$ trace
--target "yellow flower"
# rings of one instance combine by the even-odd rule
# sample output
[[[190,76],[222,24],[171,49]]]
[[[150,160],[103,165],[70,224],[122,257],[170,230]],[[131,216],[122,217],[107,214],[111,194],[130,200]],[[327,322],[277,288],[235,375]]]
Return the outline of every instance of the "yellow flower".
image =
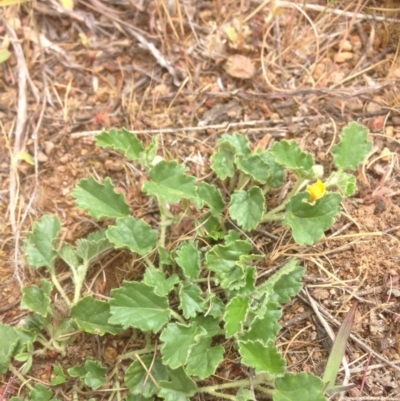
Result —
[[[317,182],[307,187],[307,190],[310,195],[310,202],[313,202],[320,198],[325,194],[326,190],[326,188],[323,182],[319,179],[317,179]]]

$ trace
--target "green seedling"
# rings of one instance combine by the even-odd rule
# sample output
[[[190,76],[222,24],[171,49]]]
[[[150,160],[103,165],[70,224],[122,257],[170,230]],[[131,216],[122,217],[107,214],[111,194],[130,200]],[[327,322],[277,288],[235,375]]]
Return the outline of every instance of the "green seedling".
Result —
[[[148,174],[149,180],[144,183],[142,191],[158,208],[159,222],[152,225],[132,215],[124,196],[117,193],[111,180],[98,181],[92,177],[80,181],[73,192],[78,207],[85,210],[95,219],[113,219],[107,229],[78,240],[74,245],[60,243],[61,221],[55,216],[44,216],[36,222],[24,245],[27,261],[34,268],[43,268],[50,278],[25,289],[22,306],[34,312],[22,329],[0,324],[0,336],[9,339],[0,343],[0,374],[10,369],[15,375],[14,362],[25,362],[24,374],[28,371],[37,352],[53,348],[62,353],[78,333],[95,336],[115,335],[129,328],[142,347],[120,354],[107,378],[122,374],[129,394],[123,394],[126,400],[163,398],[167,401],[185,401],[202,392],[215,399],[240,400],[256,400],[256,393],[265,393],[275,401],[325,401],[325,388],[333,390],[338,366],[329,363],[324,380],[305,372],[294,374],[288,372],[285,360],[275,343],[283,307],[301,290],[304,269],[295,258],[289,259],[267,279],[258,276],[257,262],[266,257],[255,252],[248,233],[260,225],[281,224],[290,228],[293,239],[300,245],[313,244],[321,239],[340,213],[342,199],[356,192],[356,180],[351,173],[366,157],[372,145],[367,139],[368,131],[357,123],[349,123],[332,153],[336,171],[324,179],[322,169],[314,164],[313,156],[302,151],[295,141],[280,141],[267,150],[251,150],[248,139],[238,133],[221,135],[216,152],[211,158],[211,167],[221,185],[202,182],[187,173],[187,168],[173,160],[167,160],[158,155],[158,137],[154,137],[147,147],[132,133],[124,129],[106,131],[96,137],[97,145],[118,150]],[[113,289],[109,300],[99,300],[92,294],[84,294],[82,289],[89,269],[112,249],[129,249],[143,268],[143,277],[136,281],[124,281],[120,287]],[[75,389],[85,386],[95,389],[105,385],[105,369],[95,359],[89,359],[80,367],[71,366],[66,370],[75,382]],[[213,378],[214,385],[202,385],[211,382],[210,377],[225,370],[227,346],[241,361],[241,368],[250,374],[238,380],[225,382]],[[66,293],[57,278],[55,261],[62,259],[70,269],[73,288],[72,294]],[[172,237],[169,227],[179,223],[183,217],[192,219],[194,226],[179,239]],[[270,206],[271,196],[290,179],[292,188],[279,205]],[[62,312],[53,305],[54,292],[58,293],[63,305]],[[170,205],[179,203],[182,207],[172,209]],[[120,397],[123,390],[114,388]],[[59,371],[56,377],[66,378]],[[342,347],[335,354],[343,353]]]
[[[340,365],[345,353],[346,348],[353,324],[357,307],[357,303],[354,303],[345,318],[340,328],[335,340],[326,366],[324,375],[322,379],[326,387],[326,391],[330,394],[347,390],[355,386],[352,385],[346,386],[336,386],[335,384]]]

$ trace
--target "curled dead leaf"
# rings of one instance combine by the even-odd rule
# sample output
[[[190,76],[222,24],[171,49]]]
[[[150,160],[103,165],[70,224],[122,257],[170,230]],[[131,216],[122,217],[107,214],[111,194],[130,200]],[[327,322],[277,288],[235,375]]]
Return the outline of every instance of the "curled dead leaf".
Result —
[[[228,75],[235,78],[244,79],[248,79],[252,78],[255,74],[256,70],[254,65],[250,58],[239,54],[234,54],[236,55],[229,56],[225,64],[224,68]]]

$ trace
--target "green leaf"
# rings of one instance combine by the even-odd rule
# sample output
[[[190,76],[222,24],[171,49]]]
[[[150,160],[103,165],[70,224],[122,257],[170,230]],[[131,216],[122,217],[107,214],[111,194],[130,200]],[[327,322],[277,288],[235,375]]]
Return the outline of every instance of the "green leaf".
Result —
[[[268,176],[266,180],[266,185],[272,188],[278,188],[282,186],[284,178],[284,172],[285,174],[284,168],[281,164],[277,163],[274,157],[270,151],[263,151],[258,148],[257,153],[263,160],[268,166]]]
[[[279,303],[284,304],[290,301],[290,299],[299,293],[303,286],[301,280],[303,277],[305,270],[302,266],[298,266],[291,274],[283,276],[274,284],[273,288],[273,292],[271,296],[271,300]]]
[[[234,155],[231,151],[220,148],[218,151],[211,156],[211,162],[212,160],[211,168],[215,173],[220,180],[224,180],[228,177],[233,177],[235,171],[234,168]]]
[[[188,284],[186,285],[181,285],[179,293],[180,303],[180,308],[183,312],[183,316],[187,319],[191,318],[196,316],[197,312],[203,312],[204,301],[202,297],[202,292],[200,288],[195,284]]]
[[[49,390],[47,390],[47,388],[41,384],[36,384],[34,388],[29,394],[31,401],[50,401],[53,396],[53,392]]]
[[[210,211],[200,218],[200,223],[196,223],[196,229],[199,233],[199,235],[205,237],[210,238],[216,241],[224,237],[224,233],[221,227],[221,220],[218,216],[213,216]]]
[[[325,385],[327,392],[331,394],[334,392],[336,378],[343,358],[345,354],[346,350],[347,343],[351,332],[354,321],[357,308],[357,302],[355,302],[350,309],[347,314],[341,325],[334,342],[331,350],[325,370],[324,375],[322,380]]]
[[[339,144],[335,145],[332,151],[335,166],[342,170],[350,169],[351,170],[355,170],[368,154],[372,147],[372,142],[368,140],[368,129],[363,126],[358,124],[355,122],[350,122],[343,130]]]
[[[154,332],[159,331],[164,324],[168,323],[170,317],[170,313],[167,298],[155,294],[154,288],[139,282],[131,282],[125,281],[120,288],[112,290],[110,303],[111,305],[111,316],[109,323],[122,325],[124,328],[133,327],[146,331],[152,330]]]
[[[61,228],[61,224],[59,218],[56,216],[44,215],[41,219],[35,222],[33,230],[27,237],[24,244],[24,250],[26,254],[29,265],[36,268],[45,267],[51,268],[57,255],[56,249],[58,244],[58,238]]]
[[[223,212],[225,205],[220,190],[214,186],[207,183],[206,184],[203,180],[197,189],[197,194],[200,199],[208,206],[209,206],[213,215],[217,215]]]
[[[155,288],[155,293],[160,296],[164,296],[169,294],[177,283],[180,281],[178,276],[176,274],[172,274],[168,279],[165,277],[165,273],[156,268],[152,267],[148,267],[145,272],[143,280],[144,283]]]
[[[150,172],[151,181],[146,181],[143,186],[143,192],[150,196],[152,195],[157,197],[161,201],[169,203],[177,203],[182,199],[197,199],[195,182],[196,184],[197,178],[185,174],[187,168],[184,166],[174,161],[170,162],[160,161]]]
[[[255,397],[253,392],[249,390],[244,388],[240,388],[237,393],[236,396],[236,401],[256,401]]]
[[[264,162],[264,160],[258,154],[245,156],[241,154],[235,157],[235,161],[238,168],[243,172],[248,175],[254,180],[262,184],[266,184],[267,179],[269,174],[268,169],[268,164]]]
[[[241,256],[246,254],[251,251],[252,247],[250,243],[240,240],[229,243],[228,245],[217,245],[211,248],[206,254],[206,268],[211,271],[213,271],[220,282],[221,288],[231,288],[233,289],[243,287],[246,283],[242,280],[245,276],[244,269],[238,265]]]
[[[220,345],[211,347],[211,337],[205,337],[200,340],[198,344],[192,348],[186,370],[189,375],[199,377],[200,379],[204,379],[214,374],[218,366],[224,358],[224,348]]]
[[[153,379],[158,383],[163,380],[168,380],[168,375],[167,368],[162,363],[160,358],[154,358],[153,355],[145,355],[141,357],[141,362],[138,360],[134,361],[128,368],[125,373],[124,382],[133,395],[142,395],[145,399],[157,394],[158,393],[158,389],[153,381],[149,376],[148,372],[149,370]],[[142,363],[146,366],[147,370],[143,367]]]
[[[211,293],[207,299],[205,303],[209,306],[207,307],[205,306],[206,311],[205,316],[211,316],[217,319],[221,317],[223,315],[225,308],[225,306],[221,299],[216,296],[215,294]]]
[[[237,288],[236,289],[231,291],[230,294],[234,296],[239,295],[243,296],[247,296],[255,291],[256,273],[256,268],[254,267],[246,267],[245,269],[245,273],[243,279],[243,283],[244,283],[243,287]],[[241,261],[239,261],[237,265],[241,265]]]
[[[228,177],[233,177],[234,173],[234,155],[242,155],[249,156],[251,152],[250,146],[248,138],[238,133],[234,133],[231,135],[227,134],[223,134],[217,143],[218,149],[211,157],[212,165],[211,163],[211,168],[221,180],[223,180]]]
[[[200,253],[198,250],[198,243],[195,241],[191,241],[182,243],[180,247],[176,252],[177,256],[175,259],[176,263],[180,266],[185,276],[190,279],[195,280],[199,277],[200,271]]]
[[[243,322],[245,321],[250,304],[250,298],[246,298],[242,296],[237,296],[228,303],[226,307],[226,311],[224,316],[226,336],[227,338],[231,337],[239,332],[243,329]]]
[[[51,380],[50,384],[53,386],[55,386],[63,383],[67,380],[67,376],[64,373],[62,368],[60,364],[58,364],[54,366],[53,371],[54,376]]]
[[[167,401],[189,401],[189,397],[193,396],[196,393],[197,387],[195,383],[186,373],[183,368],[174,369],[168,369],[169,376],[171,377],[171,381],[160,381],[159,386],[160,384],[161,389],[158,395],[159,397],[163,398]]]
[[[242,357],[242,362],[243,364],[254,368],[257,374],[265,372],[274,376],[283,374],[285,371],[285,361],[279,352],[273,341],[269,341],[265,344],[259,340],[253,341],[239,342],[239,351]]]
[[[328,193],[321,198],[315,201],[315,204],[308,203],[309,195],[307,192],[301,192],[291,198],[286,207],[286,214],[282,224],[289,225],[292,229],[293,237],[297,244],[302,245],[306,244],[311,245],[318,241],[322,238],[325,231],[333,225],[335,217],[339,215],[341,211],[341,196],[336,193]]]
[[[227,234],[224,237],[224,241],[226,245],[227,245],[233,242],[237,241],[241,239],[241,233],[235,230],[229,230]]]
[[[191,324],[192,322],[195,326],[200,327],[207,331],[207,336],[212,337],[217,334],[220,330],[219,321],[219,319],[214,317],[210,315],[205,316],[203,315],[199,315],[192,319],[191,320]]]
[[[109,217],[113,218],[122,217],[128,215],[130,211],[130,208],[126,202],[123,194],[116,193],[110,177],[106,177],[103,185],[97,181],[92,177],[87,178],[89,179],[82,179],[73,191],[72,196],[75,197],[78,207],[88,211],[91,216],[95,219],[99,219],[103,217]]]
[[[78,256],[88,263],[89,263],[104,252],[112,248],[112,245],[106,236],[106,230],[101,230],[88,236],[88,238],[84,239],[78,239],[76,242],[76,252]]]
[[[36,341],[37,337],[37,333],[32,330],[33,331],[27,331],[24,326],[15,329],[16,333],[18,337],[18,343],[16,347],[15,347],[13,351],[13,355],[15,355],[26,352],[30,355],[32,354],[33,350],[33,343]]]
[[[0,374],[7,373],[10,362],[11,357],[16,346],[19,340],[18,336],[15,329],[8,325],[0,323],[0,338],[2,339],[0,342]]]
[[[44,317],[35,313],[33,315],[27,316],[25,320],[25,324],[23,326],[23,330],[28,333],[33,333],[37,334],[41,332],[51,321],[51,318],[49,314],[47,317]]]
[[[217,143],[218,147],[223,149],[230,150],[232,153],[237,154],[250,155],[251,151],[249,139],[245,136],[237,132],[231,134],[223,134]]]
[[[337,187],[343,195],[343,196],[348,197],[354,195],[357,189],[356,180],[355,176],[351,174],[346,173],[342,171],[332,172],[332,173],[328,179],[326,180],[325,185],[327,188],[332,187]]]
[[[140,255],[146,255],[156,246],[158,238],[157,231],[151,228],[152,227],[142,219],[137,220],[131,216],[127,216],[116,219],[116,225],[108,227],[106,234],[109,241],[113,243],[116,248],[128,247],[130,251],[138,253]]]
[[[251,324],[248,330],[247,330],[241,335],[240,340],[244,341],[253,340],[251,341],[259,340],[265,344],[270,340],[275,340],[276,337],[281,327],[278,322],[282,316],[282,312],[279,308],[277,310],[278,304],[272,302],[268,302],[265,311],[263,315],[259,315]]]
[[[35,285],[28,287],[23,287],[22,291],[23,293],[23,298],[21,304],[21,309],[28,309],[41,315],[45,317],[49,311],[50,303],[51,303],[50,296],[53,287],[52,283],[43,279],[40,281],[41,289]]]
[[[304,372],[297,374],[287,373],[282,377],[275,379],[276,390],[273,395],[273,401],[326,401],[324,394],[324,385],[321,379],[311,374]]]
[[[74,322],[73,320],[68,317],[59,320],[57,320],[57,324],[53,330],[53,334],[52,337],[55,341],[61,342],[65,342],[71,339],[72,335],[77,331],[77,327]]]
[[[252,187],[249,191],[243,190],[236,191],[231,198],[231,203],[229,207],[229,211],[232,218],[236,220],[240,227],[245,230],[249,231],[257,227],[260,222],[262,217],[265,212],[265,200],[262,191],[259,187]]]
[[[275,188],[279,187],[283,185],[284,169],[280,164],[276,163],[275,158],[267,151],[258,150],[257,154],[244,156],[245,155],[236,155],[235,160],[237,165],[240,170],[251,177],[254,180],[262,184],[266,184],[270,187]]]
[[[269,151],[274,157],[277,163],[280,164],[294,173],[297,177],[305,179],[311,179],[315,177],[315,174],[313,170],[314,161],[312,155],[308,153],[302,151],[294,140],[290,141],[283,140],[275,143]]]
[[[161,333],[160,338],[164,343],[161,349],[163,363],[169,366],[170,368],[175,369],[186,364],[190,353],[192,349],[199,341],[199,339],[207,334],[205,330],[200,327],[197,327],[193,324],[189,325],[185,325],[178,323],[169,323]]]
[[[82,262],[80,258],[79,258],[75,249],[69,244],[68,243],[64,243],[60,250],[58,254],[61,259],[73,270],[77,269],[81,264]]]
[[[123,128],[118,130],[114,129],[111,129],[107,131],[103,131],[100,135],[95,136],[96,144],[102,147],[108,147],[117,150],[121,151],[133,161],[139,160],[141,155],[144,151],[144,147],[141,141],[137,137],[134,133]]]
[[[0,64],[5,62],[6,61],[11,57],[11,53],[7,50],[5,49],[1,49],[0,52]]]
[[[157,154],[160,136],[161,135],[153,135],[152,138],[151,142],[147,148],[145,150],[145,166],[147,167],[154,166],[157,159]]]
[[[73,377],[78,377],[82,379],[87,386],[95,390],[103,385],[107,382],[105,375],[107,371],[107,368],[103,367],[100,362],[91,358],[85,359],[84,365],[79,367],[75,367],[68,369],[68,373]]]
[[[256,291],[253,295],[254,299],[260,301],[264,299],[267,303],[271,301],[283,304],[287,303],[301,290],[302,286],[301,280],[305,272],[305,269],[299,265],[297,259],[292,259],[264,282],[264,283],[257,287]],[[261,312],[263,316],[265,311]]]
[[[110,308],[110,304],[107,302],[95,299],[91,296],[86,296],[80,300],[77,304],[72,307],[72,317],[80,328],[85,332],[102,336],[106,333],[117,334],[121,332],[122,328],[109,323],[107,322],[111,316]]]
[[[232,291],[251,285],[251,277],[254,272],[250,272],[249,277],[247,269],[251,269],[248,263],[252,260],[262,258],[262,255],[247,254],[252,250],[252,245],[246,241],[238,240],[229,240],[230,242],[226,245],[217,245],[210,249],[206,254],[206,268],[214,272],[217,278],[220,282],[222,288],[230,289]]]
[[[163,265],[169,265],[169,266],[173,264],[173,259],[171,253],[169,253],[166,249],[161,246],[158,246],[157,249],[159,255],[160,261]]]

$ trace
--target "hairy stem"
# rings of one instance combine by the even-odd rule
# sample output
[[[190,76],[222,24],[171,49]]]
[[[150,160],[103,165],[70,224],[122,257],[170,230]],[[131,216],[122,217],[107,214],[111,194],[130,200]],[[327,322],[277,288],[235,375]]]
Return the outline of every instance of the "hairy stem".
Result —
[[[51,279],[54,285],[58,291],[61,296],[69,307],[72,307],[71,302],[69,299],[61,286],[61,285],[56,276],[54,267],[51,267],[49,270]]]
[[[274,381],[269,374],[261,374],[250,381],[250,379],[244,379],[218,385],[202,387],[197,390],[197,392],[206,392],[211,394],[214,392],[221,390],[232,388],[249,387],[251,384],[255,386],[260,384],[273,385]],[[275,390],[271,389],[271,393]],[[267,391],[269,389],[263,389]]]
[[[31,391],[34,390],[33,386],[29,383],[29,379],[28,381],[11,363],[8,367],[9,370],[21,381],[22,385],[26,385]]]
[[[162,344],[157,346],[151,345],[142,349],[134,351],[121,355],[120,359],[122,360],[127,359],[134,359],[136,355],[141,355],[149,353],[153,353],[156,349],[157,350],[161,349],[162,345]]]
[[[171,310],[170,310],[172,317],[173,317],[181,323],[184,324],[186,324],[185,320],[177,313],[175,311]]]
[[[266,222],[276,220],[281,220],[281,216],[284,217],[280,214],[278,218],[278,213],[282,212],[285,208],[287,204],[290,200],[292,196],[296,195],[299,190],[303,184],[305,179],[301,178],[297,178],[297,180],[295,184],[290,192],[286,198],[284,202],[275,208],[264,214],[264,215],[261,220],[261,222],[265,223]]]
[[[86,277],[87,271],[89,266],[89,262],[85,260],[84,264],[78,267],[78,270],[74,276],[73,274],[74,280],[74,284],[75,288],[74,295],[73,304],[75,304],[79,301],[84,281]]]

